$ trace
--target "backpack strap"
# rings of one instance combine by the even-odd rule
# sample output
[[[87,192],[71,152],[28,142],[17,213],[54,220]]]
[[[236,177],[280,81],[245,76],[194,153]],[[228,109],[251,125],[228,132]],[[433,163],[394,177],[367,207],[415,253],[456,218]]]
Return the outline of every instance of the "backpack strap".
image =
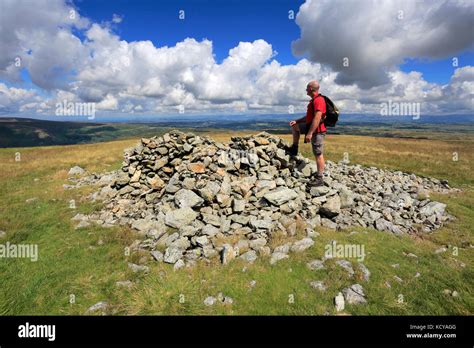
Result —
[[[326,103],[326,100],[322,94],[318,94],[318,96],[316,96],[313,100],[313,109],[314,107],[314,102],[317,98],[322,97],[325,103]],[[321,119],[320,123],[324,122],[324,121],[326,117],[326,115],[324,115]],[[327,105],[326,108],[327,110]]]

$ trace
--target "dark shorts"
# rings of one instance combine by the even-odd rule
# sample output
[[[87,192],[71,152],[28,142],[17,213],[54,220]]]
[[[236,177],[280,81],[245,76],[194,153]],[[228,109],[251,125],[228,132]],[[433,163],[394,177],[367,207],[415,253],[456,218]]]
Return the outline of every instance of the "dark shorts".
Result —
[[[314,133],[312,138],[311,141],[313,154],[316,156],[319,156],[323,154],[324,146],[324,140],[326,133]],[[300,133],[306,135],[309,129],[309,125],[305,123],[300,123],[298,124],[300,132]]]

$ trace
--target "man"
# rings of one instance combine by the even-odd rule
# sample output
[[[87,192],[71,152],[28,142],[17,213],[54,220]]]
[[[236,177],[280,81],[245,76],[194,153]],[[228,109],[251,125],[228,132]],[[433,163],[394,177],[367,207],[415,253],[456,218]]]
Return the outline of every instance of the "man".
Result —
[[[306,88],[307,95],[311,97],[311,100],[308,105],[306,116],[299,119],[290,121],[290,125],[292,129],[293,137],[293,144],[290,149],[290,153],[292,156],[296,156],[298,152],[298,146],[300,135],[301,133],[305,134],[305,143],[311,142],[313,154],[315,155],[317,166],[317,174],[315,180],[311,184],[315,186],[324,186],[323,176],[325,163],[323,154],[324,140],[326,132],[326,128],[324,124],[324,119],[326,115],[326,106],[324,98],[319,93],[319,83],[314,80],[309,82]]]

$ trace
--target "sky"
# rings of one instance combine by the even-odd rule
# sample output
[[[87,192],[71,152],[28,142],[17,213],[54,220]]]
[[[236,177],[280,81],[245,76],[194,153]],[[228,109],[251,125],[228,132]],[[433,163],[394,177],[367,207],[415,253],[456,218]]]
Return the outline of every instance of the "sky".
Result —
[[[0,0],[0,116],[27,116],[56,115],[62,105],[93,103],[98,115],[224,114],[281,113],[304,112],[308,101],[305,90],[308,81],[315,79],[320,82],[322,94],[328,95],[344,113],[379,114],[383,103],[419,103],[422,114],[438,115],[455,114],[472,114],[474,85],[474,0],[307,0],[216,1],[204,0],[113,0]]]

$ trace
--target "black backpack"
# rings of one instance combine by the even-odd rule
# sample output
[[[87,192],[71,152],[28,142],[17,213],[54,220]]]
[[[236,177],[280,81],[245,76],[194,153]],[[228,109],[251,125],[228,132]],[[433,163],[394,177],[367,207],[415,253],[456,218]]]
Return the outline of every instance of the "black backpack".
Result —
[[[324,121],[325,126],[330,127],[335,127],[339,117],[339,111],[335,104],[326,96],[322,95],[319,95],[324,98],[326,106],[326,115]]]

